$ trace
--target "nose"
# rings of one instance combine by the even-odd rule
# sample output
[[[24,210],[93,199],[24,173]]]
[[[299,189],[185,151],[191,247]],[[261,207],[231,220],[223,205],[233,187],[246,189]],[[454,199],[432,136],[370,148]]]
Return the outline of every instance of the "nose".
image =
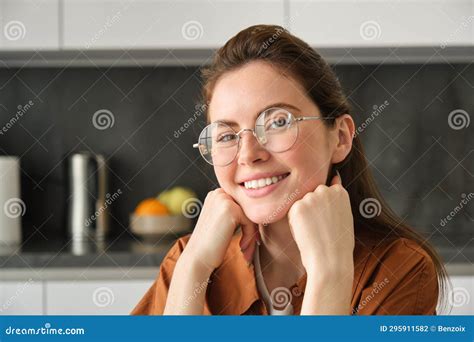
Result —
[[[262,146],[259,143],[251,130],[249,130],[241,133],[240,149],[238,154],[237,159],[239,165],[251,165],[260,161],[264,161],[269,159],[270,153]]]

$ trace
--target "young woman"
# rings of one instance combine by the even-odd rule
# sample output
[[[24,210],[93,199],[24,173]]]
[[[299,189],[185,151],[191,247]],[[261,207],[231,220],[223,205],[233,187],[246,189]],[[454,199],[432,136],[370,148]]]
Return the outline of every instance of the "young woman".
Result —
[[[204,314],[252,315],[325,314],[333,315],[376,314],[399,315],[435,315],[438,296],[446,277],[443,265],[430,245],[392,212],[379,194],[367,164],[360,139],[355,134],[355,126],[349,104],[334,73],[320,55],[304,42],[278,26],[258,25],[247,28],[228,41],[217,53],[212,64],[203,71],[203,93],[209,124],[201,133],[197,146],[205,160],[213,165],[220,187],[208,193],[196,226],[192,234],[178,240],[162,262],[157,279],[131,314],[199,315]]]

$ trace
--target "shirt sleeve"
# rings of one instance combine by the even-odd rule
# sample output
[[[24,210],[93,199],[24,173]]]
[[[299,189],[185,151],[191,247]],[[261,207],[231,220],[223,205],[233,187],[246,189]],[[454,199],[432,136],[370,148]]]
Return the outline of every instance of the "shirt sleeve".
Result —
[[[438,300],[438,282],[437,273],[433,261],[427,252],[414,242],[406,239],[401,239],[391,245],[379,260],[361,293],[359,304],[354,310],[356,315],[436,315],[436,308]]]
[[[154,282],[133,310],[132,310],[131,315],[163,315],[169,288],[175,266],[178,259],[184,249],[185,244],[182,239],[179,239],[170,249],[161,263],[158,275]]]

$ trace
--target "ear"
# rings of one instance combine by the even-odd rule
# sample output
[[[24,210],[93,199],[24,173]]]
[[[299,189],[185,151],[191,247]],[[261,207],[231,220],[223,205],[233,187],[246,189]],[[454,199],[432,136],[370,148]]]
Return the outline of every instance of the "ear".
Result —
[[[335,119],[335,125],[333,129],[334,149],[331,161],[332,164],[336,164],[342,162],[348,155],[352,148],[352,144],[355,131],[355,126],[354,122],[352,118],[349,114],[343,114]]]

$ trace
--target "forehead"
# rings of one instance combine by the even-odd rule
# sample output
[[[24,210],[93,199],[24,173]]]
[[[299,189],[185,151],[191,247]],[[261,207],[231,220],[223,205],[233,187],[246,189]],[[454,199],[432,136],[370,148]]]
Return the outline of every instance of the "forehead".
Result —
[[[282,71],[266,62],[257,61],[249,63],[238,69],[226,73],[219,78],[214,87],[212,97],[209,104],[208,113],[210,122],[219,121],[233,122],[243,125],[252,124],[260,112],[276,104],[294,113],[300,108],[307,99],[305,92],[301,85],[291,77],[283,73]],[[282,106],[287,103],[287,108]]]

